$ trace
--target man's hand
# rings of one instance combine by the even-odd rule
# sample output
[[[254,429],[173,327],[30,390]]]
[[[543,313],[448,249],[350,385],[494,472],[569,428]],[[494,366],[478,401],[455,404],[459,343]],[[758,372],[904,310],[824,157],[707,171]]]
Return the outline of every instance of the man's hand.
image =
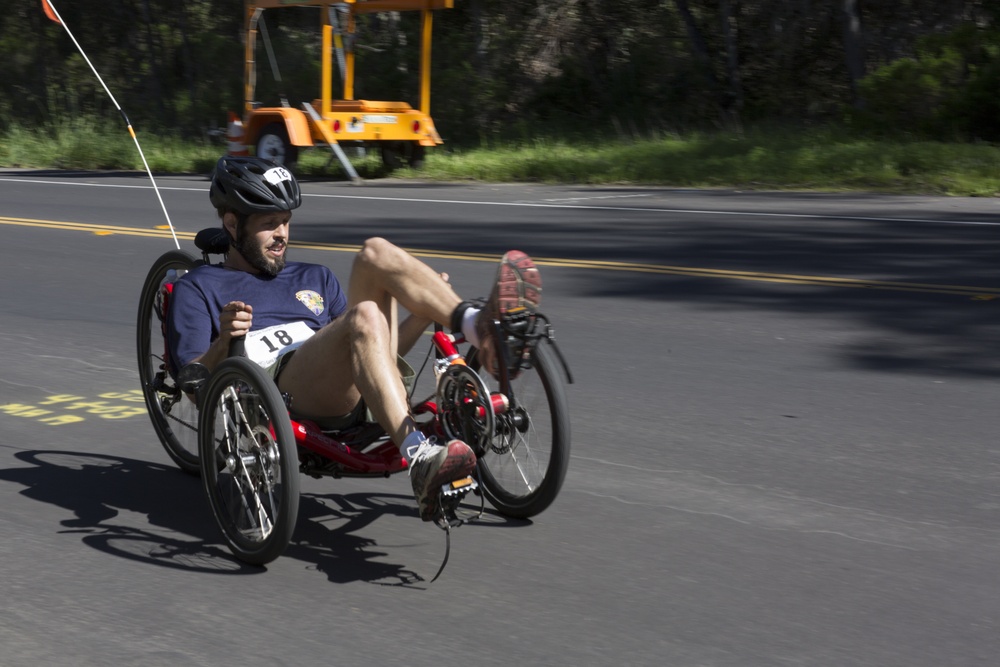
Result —
[[[228,356],[232,339],[245,337],[252,325],[252,306],[243,302],[234,301],[225,305],[220,313],[219,322],[220,334],[212,343],[206,352],[191,361],[201,363],[211,371]]]
[[[252,306],[238,301],[228,303],[222,310],[220,316],[220,338],[227,347],[232,338],[244,337],[250,329],[252,324]]]

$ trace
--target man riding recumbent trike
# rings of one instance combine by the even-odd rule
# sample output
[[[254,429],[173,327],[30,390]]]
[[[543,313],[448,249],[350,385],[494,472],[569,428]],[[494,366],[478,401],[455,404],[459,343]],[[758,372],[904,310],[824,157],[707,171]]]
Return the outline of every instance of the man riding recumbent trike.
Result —
[[[485,302],[460,300],[444,277],[385,239],[368,239],[357,255],[345,290],[326,266],[286,261],[291,211],[302,203],[298,183],[287,170],[262,159],[223,157],[217,165],[209,195],[223,226],[201,231],[195,239],[202,260],[178,249],[163,254],[151,269],[142,288],[137,331],[140,378],[154,428],[170,457],[186,472],[201,475],[215,518],[232,552],[243,561],[262,565],[280,556],[291,539],[297,518],[300,471],[315,477],[409,475],[421,518],[447,530],[462,522],[455,510],[468,491],[483,495],[502,515],[524,518],[539,514],[556,498],[565,476],[571,440],[563,377],[572,382],[547,319],[538,309],[542,289],[539,272],[527,255],[516,250],[504,254],[491,295]],[[436,391],[425,400],[411,401],[413,373],[402,358],[432,323]],[[411,314],[398,323],[397,303]]]

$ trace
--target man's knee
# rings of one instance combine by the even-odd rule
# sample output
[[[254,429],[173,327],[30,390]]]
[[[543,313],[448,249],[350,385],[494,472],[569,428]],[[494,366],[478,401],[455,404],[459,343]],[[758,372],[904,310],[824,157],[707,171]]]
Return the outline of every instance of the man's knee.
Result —
[[[370,267],[383,268],[390,268],[398,266],[399,260],[402,250],[384,238],[378,237],[373,237],[366,240],[355,259],[356,263]]]
[[[389,324],[384,314],[374,301],[362,301],[347,311],[343,316],[346,320],[350,334],[351,340],[366,339],[378,339],[388,337],[389,333]]]

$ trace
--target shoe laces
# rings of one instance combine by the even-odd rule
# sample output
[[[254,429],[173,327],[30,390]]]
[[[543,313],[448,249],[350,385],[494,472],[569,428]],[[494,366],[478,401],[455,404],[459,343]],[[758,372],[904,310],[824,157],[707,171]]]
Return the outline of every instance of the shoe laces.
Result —
[[[411,473],[415,465],[422,462],[438,453],[442,446],[437,443],[437,438],[433,436],[423,440],[417,445],[413,445],[407,448],[406,456],[410,463],[407,474]]]

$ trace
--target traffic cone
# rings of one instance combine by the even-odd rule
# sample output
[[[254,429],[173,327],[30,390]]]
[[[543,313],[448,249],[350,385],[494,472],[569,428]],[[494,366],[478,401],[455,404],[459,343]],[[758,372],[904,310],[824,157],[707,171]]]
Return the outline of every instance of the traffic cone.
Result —
[[[229,120],[227,130],[228,149],[227,154],[231,156],[247,156],[249,155],[245,142],[244,126],[238,116],[234,112],[229,112]]]

